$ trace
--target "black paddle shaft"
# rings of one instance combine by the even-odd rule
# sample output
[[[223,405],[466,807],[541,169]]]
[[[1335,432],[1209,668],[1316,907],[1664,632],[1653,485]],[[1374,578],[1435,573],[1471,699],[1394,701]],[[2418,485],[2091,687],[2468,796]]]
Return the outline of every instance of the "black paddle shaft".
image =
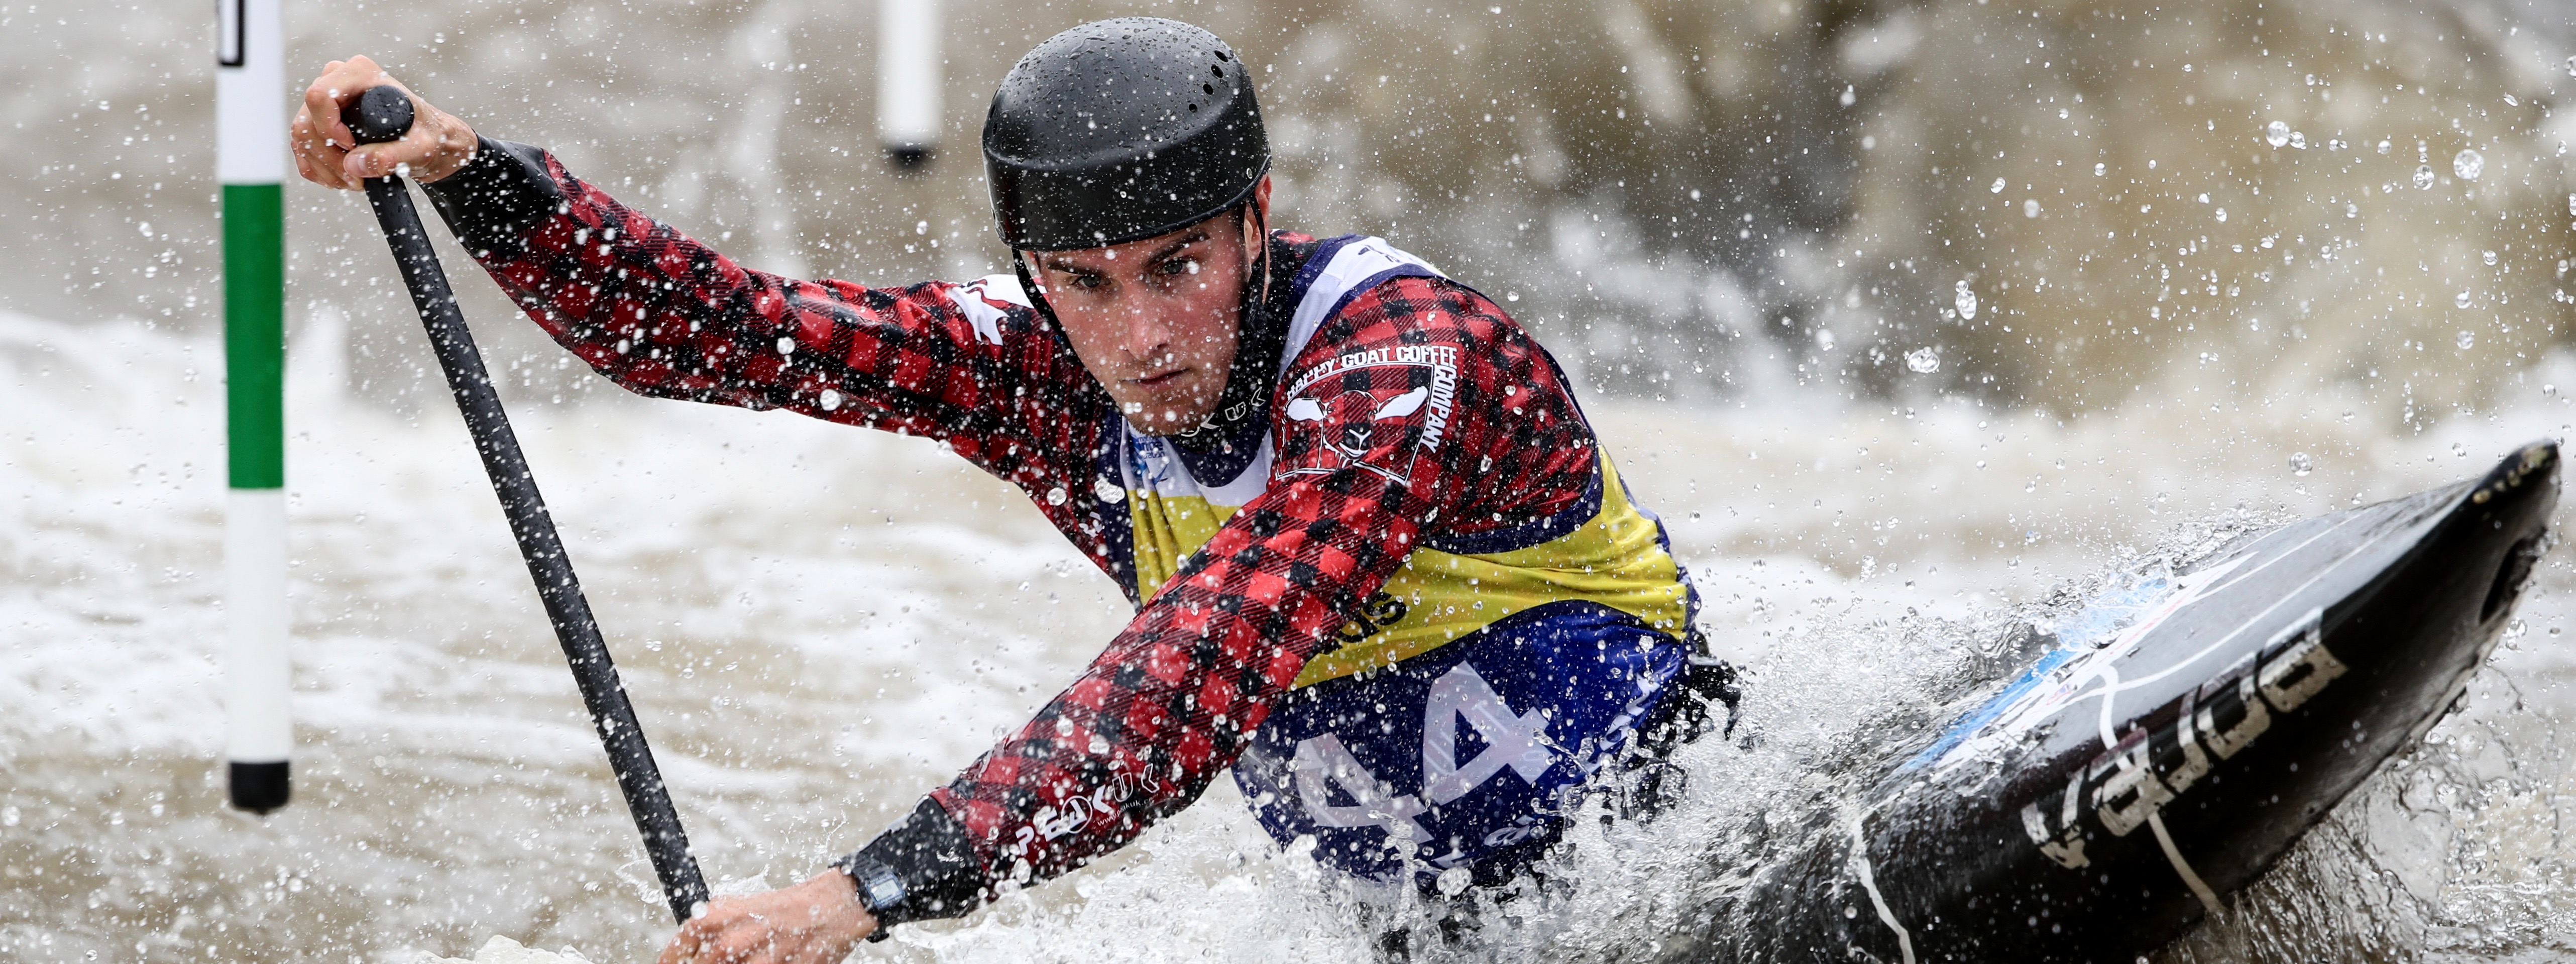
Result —
[[[366,192],[527,564],[676,919],[684,923],[709,895],[677,814],[560,539],[403,180],[395,174],[366,180]],[[409,98],[396,87],[380,86],[369,90],[343,111],[343,119],[360,144],[393,141],[407,133],[415,116]]]

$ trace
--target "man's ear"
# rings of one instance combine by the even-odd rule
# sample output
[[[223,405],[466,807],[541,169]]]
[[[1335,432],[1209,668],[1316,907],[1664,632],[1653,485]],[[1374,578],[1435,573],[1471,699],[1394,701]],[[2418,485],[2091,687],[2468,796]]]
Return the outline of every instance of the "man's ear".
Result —
[[[1267,247],[1267,227],[1270,222],[1272,179],[1269,174],[1264,174],[1254,188],[1250,202],[1247,206],[1248,219],[1242,225],[1248,261],[1257,262]]]

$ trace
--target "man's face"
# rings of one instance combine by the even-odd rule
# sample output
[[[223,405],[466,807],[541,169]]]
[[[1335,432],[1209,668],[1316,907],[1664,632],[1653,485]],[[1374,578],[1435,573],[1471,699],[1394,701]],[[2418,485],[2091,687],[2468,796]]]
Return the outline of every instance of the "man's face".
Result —
[[[1039,284],[1079,359],[1118,404],[1128,423],[1147,435],[1169,435],[1199,426],[1214,410],[1235,361],[1245,280],[1257,266],[1257,244],[1239,212],[1230,212],[1176,232],[1110,247],[1026,255]],[[1255,205],[1266,210],[1267,178],[1256,190]]]

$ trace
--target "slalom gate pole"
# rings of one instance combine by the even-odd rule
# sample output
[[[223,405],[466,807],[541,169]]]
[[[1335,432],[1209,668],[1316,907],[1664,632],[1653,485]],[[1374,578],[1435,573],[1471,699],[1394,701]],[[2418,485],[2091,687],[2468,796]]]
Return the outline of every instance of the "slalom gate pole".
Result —
[[[367,194],[532,576],[676,920],[685,923],[709,895],[679,819],[562,544],[401,176],[387,175],[366,181]],[[360,144],[394,141],[408,132],[415,117],[410,99],[396,87],[380,86],[368,90],[343,111],[343,119]]]
[[[217,141],[221,200],[228,478],[224,552],[226,632],[222,658],[230,803],[264,815],[288,803],[292,735],[283,483],[284,255],[282,190],[285,122],[280,0],[218,0]]]
[[[935,154],[943,125],[941,36],[945,23],[941,16],[939,0],[877,0],[877,93],[879,138],[897,173],[917,173],[925,168]]]

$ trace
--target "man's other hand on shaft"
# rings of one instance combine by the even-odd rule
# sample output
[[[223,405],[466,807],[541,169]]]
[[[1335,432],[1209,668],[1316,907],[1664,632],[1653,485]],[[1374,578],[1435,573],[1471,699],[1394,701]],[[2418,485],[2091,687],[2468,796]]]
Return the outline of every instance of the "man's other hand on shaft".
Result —
[[[683,925],[658,960],[658,964],[837,964],[878,926],[857,898],[856,885],[848,875],[832,869],[791,887],[753,895],[719,898],[711,902],[706,912]]]

